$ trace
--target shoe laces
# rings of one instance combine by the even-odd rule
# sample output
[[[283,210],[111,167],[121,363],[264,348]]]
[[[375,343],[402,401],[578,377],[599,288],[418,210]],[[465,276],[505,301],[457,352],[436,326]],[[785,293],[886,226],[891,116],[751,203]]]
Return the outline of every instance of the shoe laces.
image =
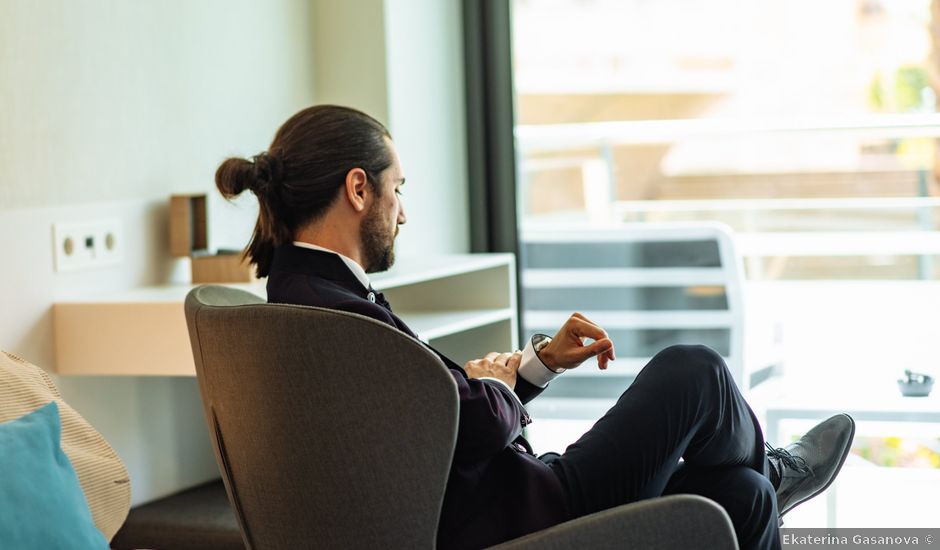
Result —
[[[809,473],[810,469],[803,458],[799,456],[793,456],[790,452],[783,448],[773,448],[770,444],[765,442],[768,458],[773,458],[777,460],[782,464],[800,473]],[[779,473],[781,478],[783,477],[782,469]]]

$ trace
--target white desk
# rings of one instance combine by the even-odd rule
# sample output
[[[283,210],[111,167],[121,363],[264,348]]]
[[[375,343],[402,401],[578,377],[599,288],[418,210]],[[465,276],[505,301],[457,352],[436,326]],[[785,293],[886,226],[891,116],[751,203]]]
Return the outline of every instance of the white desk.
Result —
[[[775,444],[783,444],[779,439],[781,422],[788,420],[822,420],[836,414],[847,413],[859,422],[907,422],[940,423],[940,391],[935,389],[929,397],[903,397],[895,384],[887,380],[880,384],[848,383],[804,384],[801,391],[796,384],[789,384],[789,389],[778,390],[778,394],[761,398],[766,426],[766,440]]]
[[[512,254],[464,254],[399,260],[391,271],[372,276],[373,286],[385,293],[397,313],[419,336],[456,361],[465,361],[492,350],[508,351],[515,348],[518,341],[515,284],[515,262]],[[173,285],[132,289],[101,295],[79,295],[56,301],[53,311],[57,373],[71,375],[167,376],[193,376],[195,372],[182,304],[193,285]],[[264,281],[255,283],[229,285],[265,297]]]

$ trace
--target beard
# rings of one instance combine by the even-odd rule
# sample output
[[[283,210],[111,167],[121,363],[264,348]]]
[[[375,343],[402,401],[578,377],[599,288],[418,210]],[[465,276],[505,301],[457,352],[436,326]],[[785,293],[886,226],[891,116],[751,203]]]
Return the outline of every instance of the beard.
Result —
[[[367,273],[383,272],[389,269],[393,264],[395,259],[394,252],[394,240],[398,230],[397,225],[394,230],[388,229],[378,209],[373,205],[369,213],[363,221],[360,230],[360,238],[363,250],[364,268]]]

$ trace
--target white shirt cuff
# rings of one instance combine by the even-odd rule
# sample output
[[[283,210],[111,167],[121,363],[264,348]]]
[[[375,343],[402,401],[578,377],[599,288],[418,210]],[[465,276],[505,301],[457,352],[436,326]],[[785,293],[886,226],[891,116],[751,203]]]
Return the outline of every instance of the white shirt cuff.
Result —
[[[531,337],[523,350],[520,367],[517,374],[533,385],[542,388],[546,387],[548,383],[560,374],[553,371],[543,364],[536,353],[533,346]]]
[[[478,379],[480,380],[491,381],[499,384],[506,388],[513,397],[516,402],[522,407],[523,405],[521,401],[514,391],[510,388],[508,384],[502,380],[496,378],[488,377],[482,377]]]

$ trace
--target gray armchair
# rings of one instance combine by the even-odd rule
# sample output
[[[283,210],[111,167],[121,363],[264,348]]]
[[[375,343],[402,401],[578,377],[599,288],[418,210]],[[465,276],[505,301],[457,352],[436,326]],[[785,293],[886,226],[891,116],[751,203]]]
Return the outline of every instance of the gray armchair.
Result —
[[[389,326],[355,314],[310,307],[267,304],[252,294],[221,286],[201,286],[188,294],[185,309],[204,408],[222,476],[247,548],[433,548],[457,429],[458,401],[454,380],[437,357],[415,340]],[[605,548],[706,548],[717,550],[737,548],[730,520],[718,505],[701,497],[682,495],[635,503],[587,516],[499,545],[502,549]]]

